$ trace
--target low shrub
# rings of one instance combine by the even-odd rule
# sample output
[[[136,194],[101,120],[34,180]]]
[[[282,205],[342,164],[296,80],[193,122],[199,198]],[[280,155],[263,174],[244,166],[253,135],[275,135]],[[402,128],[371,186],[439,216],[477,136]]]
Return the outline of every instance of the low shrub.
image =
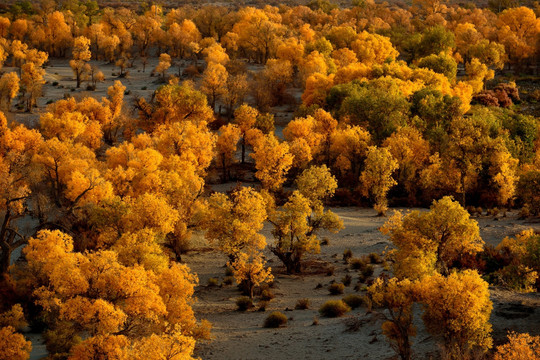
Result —
[[[244,296],[239,298],[236,301],[236,303],[238,311],[246,311],[254,306],[253,305],[252,299]]]
[[[230,276],[226,276],[223,281],[223,284],[226,285],[232,285],[234,281],[234,277]]]
[[[273,312],[265,319],[263,327],[267,328],[277,328],[286,325],[288,320],[286,315],[280,312],[275,311],[277,312]]]
[[[348,305],[341,300],[329,300],[320,307],[319,312],[321,316],[328,317],[339,317],[350,311],[352,309]]]
[[[374,267],[371,265],[366,265],[361,271],[362,275],[366,277],[369,277],[373,275],[374,271]]]
[[[336,295],[343,294],[344,288],[345,290],[345,285],[342,283],[334,283],[329,286],[329,291],[331,295]]]
[[[330,267],[328,268],[327,269],[326,276],[331,276],[333,275],[335,270],[334,267]]]
[[[375,253],[370,253],[368,256],[369,259],[371,264],[381,264],[383,261],[382,257],[379,254]]]
[[[352,278],[351,275],[347,274],[342,278],[341,282],[347,287],[350,286],[351,282],[352,282]]]
[[[351,250],[349,249],[348,249],[344,251],[343,255],[343,259],[346,263],[347,262],[352,258],[352,254],[353,255]]]
[[[219,280],[216,278],[209,278],[208,281],[208,286],[217,286],[219,284]]]
[[[300,310],[304,310],[309,309],[310,305],[310,300],[307,298],[298,299],[294,309]]]
[[[269,301],[268,301],[263,300],[258,302],[258,311],[262,312],[266,311],[266,309],[269,303]]]
[[[264,289],[261,293],[261,299],[267,301],[269,301],[275,298],[275,296],[272,291],[268,289]]]
[[[349,262],[350,265],[352,269],[357,270],[361,270],[365,268],[367,264],[365,260],[366,259],[358,258],[351,258]]]
[[[346,296],[342,299],[344,303],[348,305],[351,309],[355,309],[363,305],[364,303],[364,297],[359,295],[358,295],[351,294]]]

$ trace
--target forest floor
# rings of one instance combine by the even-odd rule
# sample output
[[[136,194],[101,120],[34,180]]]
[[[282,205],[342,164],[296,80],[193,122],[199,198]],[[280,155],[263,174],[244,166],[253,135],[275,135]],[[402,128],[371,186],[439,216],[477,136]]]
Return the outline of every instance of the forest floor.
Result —
[[[201,236],[197,237],[199,251],[191,252],[182,258],[199,277],[200,283],[196,290],[198,301],[194,306],[198,319],[208,319],[213,325],[212,340],[197,346],[196,355],[204,359],[368,359],[391,359],[394,355],[380,328],[384,318],[379,312],[368,313],[364,307],[352,311],[342,318],[321,318],[318,313],[320,306],[328,300],[339,299],[348,294],[364,295],[365,291],[354,289],[358,279],[358,272],[349,269],[342,259],[344,250],[350,249],[356,258],[373,252],[380,253],[392,247],[387,238],[377,230],[388,218],[377,217],[374,210],[360,208],[344,207],[331,209],[343,219],[345,227],[339,234],[321,234],[329,240],[329,245],[322,246],[320,254],[312,255],[307,258],[305,273],[300,275],[287,275],[284,268],[273,254],[267,251],[268,265],[272,267],[275,280],[272,290],[275,295],[264,311],[257,311],[257,301],[254,309],[246,312],[236,311],[235,300],[242,295],[235,285],[208,286],[209,278],[218,278],[221,285],[225,275],[226,256],[210,248]],[[540,296],[536,294],[522,294],[491,287],[491,294],[494,305],[491,319],[495,344],[502,342],[508,331],[528,332],[536,335],[540,334]],[[494,219],[486,216],[476,217],[481,230],[481,236],[487,244],[496,245],[506,236],[510,236],[532,227],[539,228],[539,224],[517,219],[517,213],[509,213],[507,217]],[[422,309],[416,308],[415,324],[418,328],[418,334],[414,340],[413,349],[419,359],[437,358],[435,342],[423,328],[420,315]],[[265,319],[271,311],[281,311],[289,317],[288,325],[284,328],[266,329],[262,326]],[[344,295],[330,296],[327,287],[333,282],[339,282],[347,274],[353,277],[351,285],[345,288]],[[312,304],[309,310],[294,310],[297,299],[308,298]],[[267,225],[262,232],[271,243],[271,228]],[[375,277],[383,270],[381,265],[376,265]],[[348,325],[359,327],[356,331],[348,331]],[[313,325],[314,319],[318,319],[318,325]]]

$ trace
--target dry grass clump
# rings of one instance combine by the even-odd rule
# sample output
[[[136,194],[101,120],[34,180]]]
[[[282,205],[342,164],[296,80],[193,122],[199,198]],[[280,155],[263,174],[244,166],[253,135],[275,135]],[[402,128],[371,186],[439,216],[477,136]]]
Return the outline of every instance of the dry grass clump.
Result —
[[[286,325],[288,320],[286,315],[280,312],[276,311],[270,314],[265,320],[263,326],[266,328],[276,328],[281,327]]]
[[[346,303],[341,300],[329,300],[320,307],[319,312],[321,316],[328,317],[339,317],[350,311],[351,309]]]

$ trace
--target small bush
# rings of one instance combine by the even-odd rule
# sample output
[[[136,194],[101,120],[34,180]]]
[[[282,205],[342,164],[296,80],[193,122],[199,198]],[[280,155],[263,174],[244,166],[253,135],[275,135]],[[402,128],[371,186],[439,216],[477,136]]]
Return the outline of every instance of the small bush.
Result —
[[[275,311],[277,312],[273,312],[265,319],[263,327],[267,328],[277,328],[286,325],[288,320],[285,314]]]
[[[326,317],[339,317],[343,315],[351,310],[351,308],[341,300],[330,300],[323,304],[319,311],[320,315]]]
[[[509,265],[500,270],[497,271],[490,276],[491,282],[519,292],[534,292],[538,274],[522,264],[517,265]]]
[[[310,300],[307,298],[298,299],[294,309],[300,310],[304,310],[309,309],[310,305]]]
[[[223,284],[226,285],[232,285],[234,281],[234,277],[230,276],[226,276],[223,281]]]
[[[329,291],[331,295],[336,295],[343,294],[344,288],[345,290],[345,285],[342,283],[334,283],[329,286]]]
[[[267,301],[269,301],[275,298],[275,296],[271,290],[267,289],[266,289],[261,292],[261,299]]]
[[[233,269],[231,267],[227,266],[225,270],[225,276],[233,276],[234,274]]]
[[[312,327],[313,326],[319,325],[319,319],[316,317],[315,316],[312,323]]]
[[[368,255],[369,261],[370,259],[371,264],[379,264],[383,261],[380,255],[376,253],[371,253]]]
[[[374,267],[371,265],[366,265],[361,271],[363,276],[368,277],[372,276],[374,272]]]
[[[209,278],[208,281],[208,286],[217,286],[219,284],[219,280],[216,278]]]
[[[364,303],[364,299],[362,296],[358,295],[351,294],[346,296],[342,299],[344,303],[348,305],[351,309],[355,309],[363,305]]]
[[[365,260],[361,258],[351,258],[349,262],[350,265],[352,269],[357,270],[361,270],[365,268],[367,264]]]
[[[346,263],[347,262],[352,258],[352,254],[353,255],[351,250],[349,249],[348,249],[344,251],[343,255],[343,259]]]
[[[140,89],[143,90],[147,90],[147,88],[148,87],[144,86]]]
[[[328,246],[330,244],[330,240],[329,239],[325,237],[325,238],[322,239],[320,244],[322,245],[320,246]]]
[[[53,103],[54,101],[51,99],[50,99],[45,103],[48,105]]]
[[[266,309],[269,303],[269,301],[267,301],[261,300],[263,301],[259,301],[258,305],[258,309],[257,310],[261,312],[267,311],[266,310]]]
[[[352,281],[352,277],[348,274],[346,275],[342,278],[342,282],[345,286],[349,287]]]
[[[252,299],[249,298],[244,296],[237,299],[236,303],[238,311],[246,311],[254,306],[253,305]]]
[[[334,267],[330,267],[327,269],[326,276],[331,276],[333,275],[335,270]]]
[[[90,85],[87,85],[86,90],[89,91],[95,91],[96,89],[96,87],[92,85],[88,84]]]
[[[59,82],[58,84],[58,81],[54,81],[52,84],[52,86],[58,86]]]

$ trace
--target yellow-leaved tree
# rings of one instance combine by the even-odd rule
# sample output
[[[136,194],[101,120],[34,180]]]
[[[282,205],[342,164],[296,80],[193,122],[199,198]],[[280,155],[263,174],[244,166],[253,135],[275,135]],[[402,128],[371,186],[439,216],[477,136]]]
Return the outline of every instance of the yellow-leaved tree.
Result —
[[[392,176],[393,172],[399,167],[398,163],[387,148],[378,148],[372,145],[368,150],[364,170],[361,174],[360,178],[362,194],[367,197],[371,197],[375,203],[374,208],[380,216],[384,216],[388,208],[387,195],[388,191],[397,183]]]
[[[181,335],[185,346],[181,349],[189,360],[193,350],[194,340],[204,334],[208,323],[198,324],[191,308],[193,292],[198,279],[186,266],[175,263],[168,264],[160,269],[148,270],[138,264],[128,266],[120,262],[116,252],[107,250],[83,253],[73,252],[73,239],[61,231],[39,231],[35,238],[30,239],[27,247],[23,250],[27,263],[17,270],[18,287],[38,305],[48,326],[45,336],[49,353],[64,356],[71,353],[74,359],[86,359],[88,354],[92,352],[96,354],[122,351],[130,345],[136,348],[153,336],[165,341],[171,336]],[[166,351],[166,347],[158,347],[153,351]],[[115,350],[110,346],[119,346]]]
[[[320,245],[317,233],[322,230],[337,232],[343,228],[343,222],[338,216],[329,210],[324,210],[324,201],[333,195],[337,187],[337,181],[325,165],[319,167],[313,166],[303,171],[296,181],[298,188],[290,197],[281,210],[272,210],[269,219],[274,227],[272,233],[276,241],[270,249],[284,264],[288,273],[301,273],[304,255],[308,253],[319,253]]]
[[[447,278],[438,273],[424,278],[418,283],[420,300],[424,308],[423,320],[427,330],[435,336],[442,345],[443,357],[453,360],[469,358],[475,354],[484,354],[492,347],[491,326],[489,322],[492,306],[487,282],[474,270],[466,270],[462,272],[453,272]]]
[[[447,276],[453,264],[460,261],[463,255],[467,254],[474,255],[482,250],[484,244],[480,236],[478,224],[458,202],[447,196],[433,202],[429,212],[413,211],[405,215],[397,211],[380,230],[385,234],[390,235],[390,239],[397,248],[394,269],[396,276],[403,278],[417,279],[423,276],[438,272]]]
[[[382,324],[383,334],[386,336],[392,347],[400,357],[401,360],[410,360],[412,355],[410,337],[416,336],[416,328],[413,323],[413,314],[412,307],[414,303],[418,299],[417,290],[417,282],[406,279],[399,280],[397,277],[385,280],[379,277],[375,281],[367,290],[374,306],[382,308],[388,311],[388,315],[385,314],[386,321]]]
[[[258,232],[263,228],[264,222],[267,218],[266,204],[266,200],[260,193],[249,187],[244,187],[234,190],[230,196],[220,193],[216,193],[210,196],[208,200],[207,218],[205,222],[206,238],[217,243],[218,247],[233,260],[237,258],[239,253],[242,251],[248,252],[247,249],[262,250],[266,245],[266,238]]]
[[[508,334],[508,343],[506,343],[497,347],[493,360],[507,360],[514,359],[519,360],[524,359],[537,359],[540,355],[540,336],[533,336],[526,333],[518,333],[512,332]]]
[[[286,179],[286,176],[293,163],[293,157],[290,153],[288,144],[284,142],[280,142],[273,134],[263,136],[254,146],[254,152],[250,155],[254,158],[257,171],[255,175],[261,182],[264,188],[273,191],[279,190]]]
[[[248,252],[240,252],[235,260],[227,264],[232,268],[235,279],[238,283],[245,287],[247,293],[249,294],[250,298],[253,298],[255,288],[266,282],[272,281],[273,277],[270,267],[265,268],[265,261],[260,251],[252,251]]]
[[[74,39],[73,50],[73,58],[70,62],[70,66],[75,74],[76,80],[76,87],[79,88],[82,80],[84,80],[85,75],[86,75],[92,70],[88,62],[91,58],[90,44],[91,40],[83,36],[80,36]]]

